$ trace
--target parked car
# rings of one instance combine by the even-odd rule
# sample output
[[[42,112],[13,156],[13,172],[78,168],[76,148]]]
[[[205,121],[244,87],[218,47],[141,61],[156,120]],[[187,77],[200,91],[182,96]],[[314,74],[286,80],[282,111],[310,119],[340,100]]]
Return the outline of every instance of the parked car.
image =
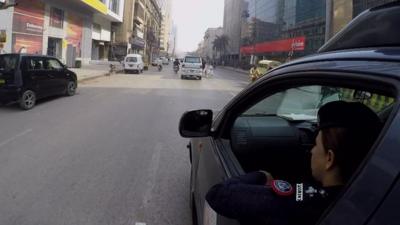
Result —
[[[400,206],[400,151],[400,114],[399,110],[400,82],[400,33],[397,27],[400,20],[400,5],[398,2],[374,8],[363,13],[319,50],[318,54],[293,61],[272,70],[242,91],[217,114],[210,110],[198,110],[187,112],[182,116],[179,127],[180,134],[184,137],[191,138],[188,146],[191,165],[190,202],[195,224],[208,224],[229,225],[238,224],[238,221],[222,217],[210,208],[205,199],[206,194],[212,186],[229,178],[253,171],[262,170],[269,171],[276,178],[294,183],[310,178],[310,158],[307,153],[312,148],[317,131],[317,112],[322,105],[334,101],[360,102],[373,109],[385,125],[370,152],[334,203],[326,209],[318,224],[368,225],[389,224],[398,224],[400,220],[398,210]]]
[[[22,54],[4,54],[0,56],[0,102],[5,103],[18,102],[22,109],[28,110],[34,107],[37,100],[46,97],[63,94],[64,95],[71,96],[75,94],[77,87],[77,77],[75,73],[69,70],[56,58],[45,56]]]
[[[154,60],[153,58],[152,65],[153,66],[157,66],[162,64],[162,62],[161,58],[155,58]]]
[[[125,57],[124,62],[124,72],[126,73],[133,72],[131,71],[138,73],[138,74],[143,72],[144,68],[144,65],[143,58],[141,55],[137,54],[129,54]]]
[[[193,56],[186,56],[182,65],[181,74],[181,79],[189,78],[193,77],[196,79],[201,80],[203,71],[202,68],[202,61],[201,57]]]
[[[267,73],[268,71],[273,69],[281,65],[282,63],[278,61],[270,60],[260,60],[257,64],[257,71],[250,69],[249,73],[250,79],[253,82],[261,77]]]

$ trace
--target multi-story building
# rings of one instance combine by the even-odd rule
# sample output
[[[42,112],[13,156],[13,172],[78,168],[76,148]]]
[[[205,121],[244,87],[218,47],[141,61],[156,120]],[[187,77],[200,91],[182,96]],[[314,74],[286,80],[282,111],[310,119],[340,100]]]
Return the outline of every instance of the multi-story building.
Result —
[[[160,44],[160,48],[161,54],[165,56],[169,56],[172,52],[170,41],[171,34],[172,30],[172,4],[172,0],[164,0],[163,3],[164,3],[161,7],[162,14],[163,16],[161,28]]]
[[[214,41],[218,36],[222,36],[223,34],[223,28],[221,27],[217,27],[219,28],[209,28],[205,33],[203,43],[203,51],[201,56],[209,61],[211,60],[214,61],[218,58],[217,53],[213,47],[214,47]]]
[[[81,60],[84,64],[92,60],[107,60],[109,50],[111,34],[111,22],[122,22],[123,6],[124,0],[69,0],[68,2],[61,0],[18,0],[18,6],[0,11],[0,30],[4,30],[7,36],[7,40],[5,44],[5,51],[10,52],[23,52],[49,55],[57,57],[70,66],[74,66],[76,59]]]
[[[113,46],[113,51],[117,59],[122,59],[127,53],[135,53],[142,54],[146,63],[150,63],[153,57],[159,54],[161,23],[162,18],[159,5],[155,0],[125,0],[123,23],[114,26],[115,34],[115,40]]]
[[[237,64],[239,60],[240,48],[240,35],[241,31],[242,9],[242,1],[234,0],[224,0],[224,9],[223,28],[224,34],[229,38],[229,43],[225,52],[224,60],[226,65],[232,65]]]
[[[314,53],[331,37],[347,24],[350,20],[366,9],[377,5],[394,1],[395,0],[242,0],[238,1],[230,0],[225,0],[224,33],[230,38],[230,48],[226,57],[229,59],[235,58],[237,43],[236,37],[240,37],[240,58],[241,64],[251,64],[262,58],[284,61]]]

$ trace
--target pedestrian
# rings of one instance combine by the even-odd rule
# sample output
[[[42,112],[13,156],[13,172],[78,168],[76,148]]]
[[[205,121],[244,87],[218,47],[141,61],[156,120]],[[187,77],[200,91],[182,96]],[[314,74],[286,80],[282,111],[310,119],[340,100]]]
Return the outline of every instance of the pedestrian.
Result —
[[[211,63],[208,67],[208,72],[207,73],[209,77],[212,77],[214,74],[214,68],[212,64]]]
[[[214,211],[223,216],[239,220],[241,224],[250,224],[254,225],[265,224],[275,225],[290,224],[316,224],[319,218],[341,192],[369,151],[379,134],[382,127],[380,119],[370,108],[358,102],[333,101],[322,106],[318,112],[319,126],[318,135],[315,140],[315,144],[311,151],[311,172],[316,184],[298,183],[293,187],[291,183],[281,180],[275,180],[271,174],[265,171],[254,172],[238,177],[231,178],[212,187],[206,195],[206,200]]]
[[[206,61],[204,60],[202,60],[202,68],[203,76],[205,74],[206,76],[206,69],[205,71],[206,67]]]
[[[4,49],[4,44],[2,43],[0,43],[0,54],[6,54],[7,53]]]

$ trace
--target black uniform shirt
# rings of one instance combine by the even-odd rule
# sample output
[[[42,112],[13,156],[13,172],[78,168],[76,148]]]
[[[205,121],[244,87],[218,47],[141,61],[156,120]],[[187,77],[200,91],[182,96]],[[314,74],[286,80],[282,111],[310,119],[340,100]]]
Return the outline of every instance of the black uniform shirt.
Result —
[[[284,186],[289,185],[293,192],[277,192],[275,186],[271,185],[266,185],[267,179],[265,175],[261,172],[253,172],[245,175],[229,179],[222,183],[212,187],[206,195],[206,199],[210,206],[219,214],[226,217],[239,220],[243,224],[253,224],[251,225],[266,224],[278,225],[289,224],[297,225],[304,224],[310,225],[316,223],[323,212],[335,198],[342,188],[342,186],[338,186],[326,188],[316,187],[302,183],[291,186],[287,183],[283,181]]]

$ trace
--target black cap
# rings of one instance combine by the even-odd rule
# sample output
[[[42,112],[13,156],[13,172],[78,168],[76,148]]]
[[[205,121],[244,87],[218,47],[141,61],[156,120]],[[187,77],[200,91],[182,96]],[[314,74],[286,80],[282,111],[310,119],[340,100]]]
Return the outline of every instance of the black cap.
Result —
[[[378,116],[369,108],[363,104],[358,102],[354,102],[334,101],[326,104],[319,109],[318,113],[319,125],[319,129],[330,128],[334,127],[343,128],[348,128],[361,130],[362,129],[379,129],[382,127],[382,123]]]

